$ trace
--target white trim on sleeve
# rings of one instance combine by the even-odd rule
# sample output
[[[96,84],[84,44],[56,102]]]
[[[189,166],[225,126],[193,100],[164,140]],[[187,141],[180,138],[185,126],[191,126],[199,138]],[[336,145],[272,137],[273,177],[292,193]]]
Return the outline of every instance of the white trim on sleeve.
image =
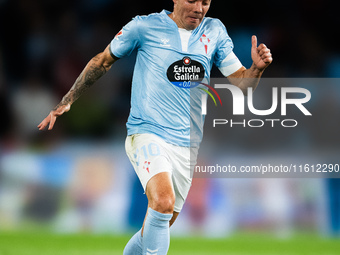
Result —
[[[219,69],[224,76],[227,77],[232,74],[238,70],[243,66],[242,64],[234,53],[235,52],[231,52],[221,63]]]

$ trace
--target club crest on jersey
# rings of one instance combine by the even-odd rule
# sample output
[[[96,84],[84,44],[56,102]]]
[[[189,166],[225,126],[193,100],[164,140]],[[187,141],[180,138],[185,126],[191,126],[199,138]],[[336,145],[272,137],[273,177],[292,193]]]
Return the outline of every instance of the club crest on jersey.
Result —
[[[208,49],[208,44],[209,44],[211,40],[204,34],[203,34],[200,39],[200,43],[201,41],[204,45],[205,51],[207,55]]]
[[[121,30],[115,35],[114,39],[120,40],[119,39],[119,38],[122,34],[123,36],[123,30]]]

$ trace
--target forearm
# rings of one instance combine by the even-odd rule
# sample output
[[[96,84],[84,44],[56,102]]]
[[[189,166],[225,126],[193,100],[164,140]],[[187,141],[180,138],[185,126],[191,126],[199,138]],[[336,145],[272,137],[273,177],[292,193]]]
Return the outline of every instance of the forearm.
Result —
[[[66,95],[62,99],[60,103],[55,107],[55,110],[62,106],[67,105],[71,105],[86,91],[101,77],[111,68],[107,65],[101,61],[101,53],[91,59],[79,76],[76,80],[74,84]]]
[[[240,78],[235,82],[239,84],[235,84],[245,93],[249,87],[253,88],[253,92],[255,90],[259,83],[261,77],[264,71],[265,70],[259,70],[253,63],[252,65],[249,69],[245,69],[242,73]]]
[[[110,69],[112,65],[117,59],[113,58],[110,53],[109,44],[104,51],[100,53],[90,60],[69,91],[63,98],[61,101],[49,114],[38,126],[39,130],[44,130],[48,126],[48,130],[52,130],[57,118],[63,114],[69,111],[72,104],[88,89],[102,76]]]

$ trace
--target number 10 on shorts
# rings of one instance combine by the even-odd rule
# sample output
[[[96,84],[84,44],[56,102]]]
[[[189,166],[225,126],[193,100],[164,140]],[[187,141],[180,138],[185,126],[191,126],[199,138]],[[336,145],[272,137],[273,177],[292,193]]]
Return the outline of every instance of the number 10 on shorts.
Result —
[[[136,160],[136,165],[139,166],[140,164],[140,159],[142,155],[143,160],[149,160],[149,157],[156,156],[160,155],[160,150],[158,145],[154,143],[149,143],[148,145],[144,145],[141,147],[136,149],[136,151],[134,155],[134,157]]]

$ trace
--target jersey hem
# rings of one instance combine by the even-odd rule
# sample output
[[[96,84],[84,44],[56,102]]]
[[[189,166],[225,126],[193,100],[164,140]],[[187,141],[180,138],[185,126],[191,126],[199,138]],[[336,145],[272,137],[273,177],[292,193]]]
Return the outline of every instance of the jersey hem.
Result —
[[[128,136],[136,134],[152,134],[157,136],[164,140],[166,143],[171,144],[176,146],[185,147],[199,147],[200,142],[185,141],[178,139],[174,139],[173,136],[171,140],[164,136],[160,134],[149,129],[140,128],[136,129],[127,128],[127,134]]]

